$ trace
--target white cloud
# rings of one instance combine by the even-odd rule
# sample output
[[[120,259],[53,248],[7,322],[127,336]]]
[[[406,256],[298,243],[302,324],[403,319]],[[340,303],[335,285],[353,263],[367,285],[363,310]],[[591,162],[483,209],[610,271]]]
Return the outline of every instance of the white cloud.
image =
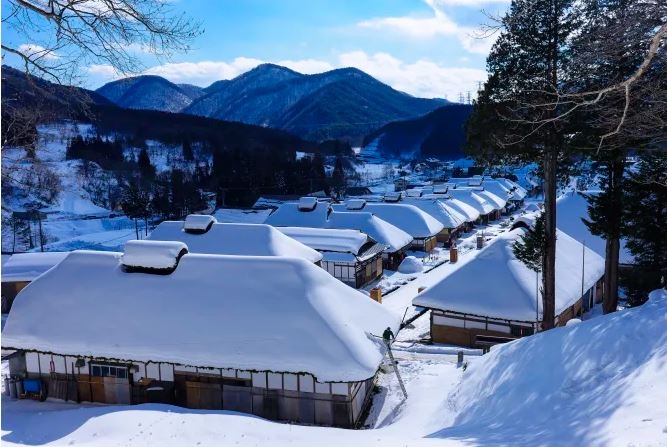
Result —
[[[474,95],[477,90],[478,82],[483,82],[487,76],[485,71],[477,69],[460,67],[445,67],[427,59],[420,59],[414,62],[407,63],[387,53],[377,53],[369,55],[362,51],[357,51],[339,55],[340,66],[354,66],[398,90],[420,97],[445,97],[453,101],[458,101],[459,94],[469,91]]]
[[[252,58],[238,57],[231,62],[211,61],[190,62],[176,63],[170,63],[150,68],[143,73],[146,74],[151,74],[164,77],[175,83],[189,83],[197,85],[206,86],[218,80],[226,79],[230,79],[257,66],[264,61]]]
[[[18,47],[18,50],[27,56],[34,59],[56,60],[61,58],[57,53],[52,50],[47,49],[42,46],[35,44],[23,44]]]
[[[447,67],[427,59],[422,59],[412,62],[405,62],[390,54],[381,52],[370,55],[363,51],[353,51],[340,54],[330,61],[315,59],[291,60],[263,60],[252,58],[239,57],[230,62],[218,61],[210,61],[179,63],[172,63],[150,68],[144,73],[160,75],[175,83],[188,83],[203,86],[207,86],[216,81],[235,77],[263,63],[269,62],[284,66],[304,74],[312,74],[345,67],[356,67],[398,90],[420,97],[445,97],[454,101],[458,100],[459,93],[476,92],[477,83],[486,79],[486,74],[483,70],[460,67]],[[105,66],[97,66],[94,74],[113,74]]]
[[[361,28],[397,32],[412,38],[429,39],[445,36],[457,37],[463,49],[471,53],[487,55],[496,36],[479,37],[475,29],[459,25],[452,20],[443,9],[443,5],[475,6],[492,2],[499,3],[507,3],[507,0],[424,0],[431,10],[431,14],[424,16],[380,17],[358,22],[357,26]]]

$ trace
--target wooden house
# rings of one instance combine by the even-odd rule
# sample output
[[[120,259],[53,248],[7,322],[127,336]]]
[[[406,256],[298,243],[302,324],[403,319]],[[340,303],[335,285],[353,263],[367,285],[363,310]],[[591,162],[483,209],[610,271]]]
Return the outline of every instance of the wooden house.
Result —
[[[384,247],[382,258],[385,267],[395,269],[405,256],[405,252],[412,242],[412,236],[375,215],[361,209],[366,202],[362,199],[351,199],[350,202],[362,204],[357,213],[335,210],[327,202],[306,202],[309,198],[303,198],[301,203],[291,203],[283,204],[268,217],[265,222],[276,227],[295,227],[348,230],[357,230],[366,234]]]
[[[484,197],[478,194],[479,191],[467,188],[450,187],[448,190],[448,195],[453,198],[459,200],[475,209],[479,212],[479,219],[474,223],[488,224],[490,220],[495,220],[499,214],[494,206]]]
[[[437,241],[447,243],[453,238],[455,239],[461,231],[465,228],[466,221],[466,217],[456,209],[448,205],[445,201],[441,201],[435,194],[430,194],[417,198],[412,198],[408,197],[403,199],[403,203],[415,206],[430,215],[443,224],[443,228],[436,236]]]
[[[411,246],[413,239],[408,233],[376,216],[373,213],[361,211],[360,207],[357,212],[349,211],[339,211],[335,210],[330,214],[326,224],[326,228],[337,229],[349,229],[358,230],[366,234],[384,247],[382,257],[384,269],[396,270],[406,255],[407,249]],[[357,203],[357,206],[361,207],[365,204],[365,200],[348,200],[348,203]]]
[[[383,269],[382,255],[385,248],[365,234],[357,230],[297,227],[280,227],[279,230],[288,236],[321,253],[323,257],[321,262],[322,268],[344,283],[355,288],[360,288],[382,275]]]
[[[471,347],[485,347],[492,339],[507,340],[532,334],[540,328],[542,313],[542,300],[538,293],[539,277],[514,256],[512,249],[514,242],[528,230],[519,228],[498,236],[474,258],[463,264],[440,282],[422,292],[413,299],[413,305],[431,309],[431,336],[434,342],[445,343]],[[604,259],[572,238],[559,230],[557,234],[556,275],[556,323],[560,326],[565,324],[569,319],[580,316],[589,309],[594,298],[601,294],[604,271]]]
[[[61,263],[31,283],[21,293],[3,331],[2,348],[13,352],[8,369],[44,397],[83,402],[97,402],[111,404],[168,403],[191,408],[239,411],[274,420],[351,428],[359,424],[370,401],[377,371],[385,353],[383,344],[373,340],[370,334],[380,334],[388,326],[396,330],[399,318],[366,296],[339,282],[313,263],[297,258],[187,254],[184,244],[173,242],[137,241],[124,253],[73,251]]]
[[[8,313],[17,294],[32,281],[56,265],[66,257],[67,252],[36,252],[32,253],[19,253],[11,255],[2,265],[1,278],[2,313]]]
[[[270,225],[262,224],[220,223],[212,216],[189,215],[184,221],[166,221],[161,223],[152,231],[146,240],[179,241],[185,243],[191,253],[254,256],[285,256],[305,259],[319,265],[322,255],[318,252],[285,235]]]

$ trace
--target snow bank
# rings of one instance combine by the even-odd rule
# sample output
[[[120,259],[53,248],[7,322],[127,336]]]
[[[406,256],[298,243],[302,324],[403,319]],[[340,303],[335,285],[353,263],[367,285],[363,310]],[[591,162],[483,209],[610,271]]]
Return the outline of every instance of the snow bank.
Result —
[[[369,334],[379,335],[388,325],[397,330],[399,317],[361,293],[345,285],[322,269],[305,260],[279,257],[253,257],[188,254],[183,256],[174,272],[168,275],[126,273],[120,264],[121,253],[75,251],[57,266],[30,284],[17,297],[2,335],[3,347],[138,361],[168,362],[205,367],[314,374],[320,381],[353,381],[364,380],[374,375],[384,355],[383,344]]]
[[[191,253],[237,255],[260,256],[285,256],[303,258],[315,263],[321,260],[322,255],[311,248],[285,235],[270,225],[252,224],[214,223],[209,231],[202,234],[196,234],[185,232],[183,228],[183,222],[177,221],[166,221],[158,225],[149,236],[147,240],[176,241],[184,242]]]
[[[413,256],[407,256],[401,263],[398,268],[398,272],[408,274],[413,273],[418,273],[423,271],[423,265],[420,260]]]
[[[138,268],[161,269],[170,269],[175,267],[178,263],[180,256],[187,252],[188,248],[184,243],[176,241],[133,240],[127,242],[124,247],[124,253],[121,258],[121,263],[126,266]]]
[[[667,294],[663,291],[652,295],[650,300],[641,307],[621,311],[568,327],[556,329],[500,346],[481,358],[470,362],[459,388],[447,400],[460,411],[453,426],[435,433],[430,437],[463,439],[473,436],[476,443],[484,445],[614,445],[662,445],[666,442],[667,414],[665,410],[667,395]]]

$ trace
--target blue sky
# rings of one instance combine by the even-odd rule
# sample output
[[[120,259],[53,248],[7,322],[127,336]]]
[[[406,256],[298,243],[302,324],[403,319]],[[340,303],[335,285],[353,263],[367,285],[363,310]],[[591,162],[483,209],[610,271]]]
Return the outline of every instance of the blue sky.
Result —
[[[485,80],[485,59],[493,40],[476,38],[481,24],[490,22],[482,11],[493,14],[501,13],[509,6],[509,0],[247,0],[238,1],[218,0],[175,0],[172,4],[174,11],[182,11],[202,23],[204,34],[194,41],[192,52],[173,55],[169,61],[158,61],[145,54],[143,73],[158,74],[174,82],[206,86],[217,80],[232,78],[264,62],[278,63],[303,73],[315,73],[346,66],[357,67],[395,88],[417,96],[440,97],[457,100],[460,92],[475,91],[478,82]],[[93,89],[119,76],[108,66],[95,64],[84,68],[84,85]],[[17,46],[33,42],[18,42],[15,34],[3,28],[3,38]]]

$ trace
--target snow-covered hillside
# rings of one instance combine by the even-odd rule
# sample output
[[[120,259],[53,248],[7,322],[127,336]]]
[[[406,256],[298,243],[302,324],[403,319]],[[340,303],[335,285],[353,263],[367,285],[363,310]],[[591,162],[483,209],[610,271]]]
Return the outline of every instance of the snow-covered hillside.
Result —
[[[400,371],[405,379],[409,398],[403,402],[389,364],[380,380],[381,391],[375,397],[370,418],[374,428],[358,431],[274,423],[252,416],[229,412],[198,410],[151,404],[131,407],[68,404],[56,402],[12,401],[2,396],[2,440],[4,445],[71,445],[180,446],[184,445],[291,446],[442,446],[494,445],[499,446],[667,446],[667,290],[655,291],[645,305],[533,336],[492,349],[491,353],[481,357],[469,357],[467,370],[456,366],[453,355],[397,352]]]

